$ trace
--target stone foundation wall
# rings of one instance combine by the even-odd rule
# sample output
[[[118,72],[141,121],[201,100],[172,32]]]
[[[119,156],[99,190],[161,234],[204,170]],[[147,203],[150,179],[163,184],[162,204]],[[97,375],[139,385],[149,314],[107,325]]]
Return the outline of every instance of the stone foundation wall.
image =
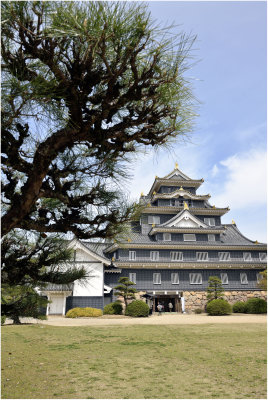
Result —
[[[207,297],[206,299],[207,293],[204,291],[200,292],[188,291],[183,292],[185,303],[185,311],[189,313],[194,312],[195,309],[200,308],[204,310],[207,303]],[[224,297],[231,305],[238,301],[246,301],[251,298],[255,297],[260,298],[267,300],[267,291],[227,291],[224,293]]]

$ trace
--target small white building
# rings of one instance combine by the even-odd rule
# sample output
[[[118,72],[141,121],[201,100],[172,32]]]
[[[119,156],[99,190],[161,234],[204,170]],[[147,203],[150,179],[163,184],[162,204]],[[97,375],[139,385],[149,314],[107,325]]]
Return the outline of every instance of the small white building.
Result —
[[[112,289],[104,284],[104,266],[107,266],[112,262],[102,254],[102,249],[107,247],[107,243],[88,243],[73,239],[68,246],[74,249],[74,259],[73,263],[78,267],[84,267],[88,275],[86,279],[79,281],[80,280],[75,281],[71,284],[63,285],[50,284],[41,290],[41,294],[48,297],[49,302],[47,306],[46,315],[64,315],[68,309],[76,307],[91,307],[104,308],[104,294],[109,293]]]

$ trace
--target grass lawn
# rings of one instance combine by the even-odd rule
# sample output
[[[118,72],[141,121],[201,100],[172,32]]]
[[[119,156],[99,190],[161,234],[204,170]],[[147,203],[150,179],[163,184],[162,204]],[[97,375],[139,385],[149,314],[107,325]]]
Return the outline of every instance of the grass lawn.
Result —
[[[209,398],[255,399],[266,398],[266,324],[209,324],[208,325],[130,326],[90,327],[59,327],[36,325],[8,326],[2,327],[2,398],[22,399],[47,398],[51,399],[64,398],[75,399],[100,398],[109,399],[170,398],[174,399]]]

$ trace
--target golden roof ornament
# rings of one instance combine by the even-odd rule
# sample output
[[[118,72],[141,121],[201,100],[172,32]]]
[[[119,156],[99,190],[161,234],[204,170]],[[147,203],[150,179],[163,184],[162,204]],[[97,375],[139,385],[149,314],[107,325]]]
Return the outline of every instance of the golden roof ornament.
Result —
[[[189,206],[188,205],[185,201],[184,203],[184,210],[189,210]]]
[[[181,186],[179,190],[184,190],[182,186]]]
[[[178,169],[178,163],[176,161],[175,165],[175,169]]]
[[[158,179],[158,176],[156,174],[155,179]]]
[[[131,239],[129,238],[126,240],[129,242],[131,242]]]
[[[141,197],[145,196],[144,195],[143,191],[142,193],[141,191]]]
[[[235,222],[232,218],[232,224],[235,225],[237,224]]]
[[[258,244],[259,244],[258,240],[257,240],[253,243]]]
[[[152,225],[152,228],[156,227],[155,226],[154,222]]]
[[[112,257],[112,261],[115,261],[115,257]]]
[[[153,194],[154,195],[157,193],[154,191]]]
[[[215,205],[213,205],[213,209],[217,208],[215,206]]]
[[[151,204],[149,203],[146,205],[149,207],[151,207]]]

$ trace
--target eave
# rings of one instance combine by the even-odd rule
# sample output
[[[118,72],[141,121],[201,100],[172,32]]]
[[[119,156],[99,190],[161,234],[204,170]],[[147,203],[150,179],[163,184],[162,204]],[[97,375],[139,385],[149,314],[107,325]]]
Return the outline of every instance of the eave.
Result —
[[[116,243],[106,250],[107,253],[114,251],[119,248],[128,249],[144,249],[159,250],[157,249],[178,250],[182,249],[189,250],[224,250],[222,251],[229,250],[245,250],[252,251],[250,250],[266,251],[268,246],[259,244],[254,244],[250,245],[250,244],[245,245],[237,244],[239,245],[225,244],[224,243],[218,244],[212,244],[209,242],[206,244],[199,244],[196,242],[186,244],[185,242],[180,244],[168,243],[163,244],[159,242],[153,242],[144,244],[142,243],[137,243],[130,242],[126,243]]]
[[[146,214],[176,214],[183,210],[184,208],[182,205],[181,207],[169,206],[164,207],[162,206],[156,207],[150,206],[145,207],[142,212]],[[190,207],[189,210],[192,213],[196,215],[208,215],[221,216],[225,214],[230,211],[229,207],[223,208],[204,208]]]
[[[191,233],[210,234],[220,234],[224,232],[224,227],[218,229],[208,228],[188,228],[184,227],[180,228],[176,227],[166,227],[168,228],[153,227],[149,233],[150,237],[151,236],[157,233]]]
[[[258,263],[249,263],[233,262],[227,263],[205,262],[172,262],[173,263],[167,262],[123,262],[117,261],[116,265],[122,269],[183,269],[197,269],[201,270],[208,269],[252,269],[261,270],[265,269],[265,265]]]
[[[211,197],[210,194],[204,195],[199,195],[193,194],[183,189],[178,189],[173,192],[169,193],[159,193],[153,194],[152,202],[158,199],[170,199],[175,198],[179,196],[183,196],[183,197],[187,198],[187,197],[194,200],[207,200]]]
[[[154,191],[158,191],[161,185],[172,186],[182,186],[186,184],[187,184],[187,187],[192,187],[199,188],[204,181],[204,179],[198,180],[176,180],[159,178],[157,177],[154,182],[149,192],[149,195],[152,196],[152,194]]]

